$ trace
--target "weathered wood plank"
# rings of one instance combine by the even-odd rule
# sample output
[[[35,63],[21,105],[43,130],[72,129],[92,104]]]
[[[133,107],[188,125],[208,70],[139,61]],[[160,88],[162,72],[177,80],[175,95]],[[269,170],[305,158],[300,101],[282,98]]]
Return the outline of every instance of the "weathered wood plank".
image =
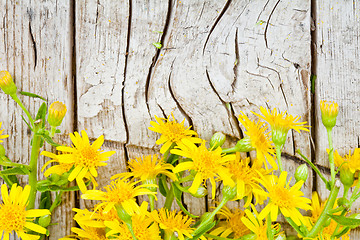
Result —
[[[315,90],[316,130],[316,160],[318,164],[329,167],[326,148],[329,148],[326,130],[321,121],[321,116],[319,104],[320,100],[328,100],[337,102],[339,105],[339,114],[337,119],[337,123],[333,130],[333,146],[342,156],[359,147],[360,117],[360,113],[358,107],[360,103],[358,78],[360,71],[358,67],[360,63],[359,52],[359,40],[360,28],[358,23],[360,19],[360,7],[359,2],[355,1],[330,2],[322,0],[318,0],[316,3],[315,35],[316,63],[315,73],[317,77],[315,84]],[[319,184],[317,188],[321,193],[324,199],[330,192],[326,190],[324,184]],[[352,232],[352,239],[358,239],[359,230]],[[355,203],[352,210],[355,211],[359,209],[360,203]]]
[[[72,75],[72,36],[71,13],[70,1],[49,1],[45,2],[31,1],[11,1],[1,0],[0,5],[0,33],[1,37],[0,44],[0,63],[2,70],[8,70],[13,76],[19,90],[23,91],[34,92],[46,98],[49,104],[57,100],[63,102],[67,105],[68,113],[61,127],[63,137],[73,130],[73,97],[74,89]],[[29,163],[30,153],[30,132],[21,118],[22,112],[7,95],[1,92],[0,97],[1,120],[4,128],[10,136],[4,143],[8,155],[13,161],[21,163]],[[74,207],[74,195],[66,194],[63,198],[63,204],[52,217],[54,222],[59,222],[61,227],[50,227],[51,239],[57,239],[70,233],[72,222],[71,208]],[[28,109],[35,114],[42,101],[38,99],[31,99],[27,97],[20,97]],[[39,164],[39,178],[43,177],[40,168],[45,161],[42,157]],[[45,150],[52,151],[50,147],[46,144]],[[24,184],[28,179],[23,179]]]

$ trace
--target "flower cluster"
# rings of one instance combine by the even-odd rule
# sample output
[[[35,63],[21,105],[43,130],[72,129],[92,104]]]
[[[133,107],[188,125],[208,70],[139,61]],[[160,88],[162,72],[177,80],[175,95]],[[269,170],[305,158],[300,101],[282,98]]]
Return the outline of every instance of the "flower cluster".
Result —
[[[224,147],[226,135],[222,133],[215,133],[209,142],[205,139],[200,138],[195,130],[185,124],[185,120],[178,122],[172,114],[165,118],[160,118],[156,116],[149,129],[157,134],[160,154],[140,156],[127,162],[128,171],[115,173],[111,178],[110,184],[100,188],[97,181],[98,169],[104,166],[115,151],[103,151],[104,135],[92,140],[84,130],[69,134],[71,146],[59,145],[54,140],[54,135],[60,132],[57,128],[66,116],[66,105],[57,101],[47,108],[47,103],[42,103],[35,121],[17,96],[17,89],[9,73],[3,70],[0,74],[0,87],[15,100],[24,111],[28,119],[24,119],[33,133],[31,155],[29,164],[20,164],[10,160],[6,155],[5,148],[0,144],[0,163],[3,167],[0,176],[6,182],[1,186],[0,223],[0,237],[5,240],[13,233],[25,240],[41,239],[50,233],[47,228],[51,223],[51,214],[61,202],[62,194],[69,191],[81,191],[81,199],[94,201],[95,205],[88,209],[73,208],[76,227],[71,228],[73,235],[64,236],[62,240],[80,239],[89,240],[122,239],[148,240],[233,239],[279,240],[287,238],[278,221],[282,217],[297,233],[297,237],[305,239],[348,239],[350,230],[360,225],[358,214],[350,214],[349,210],[354,202],[360,197],[360,185],[358,179],[360,168],[360,152],[359,148],[342,157],[332,146],[332,129],[335,125],[338,112],[338,104],[331,102],[321,102],[320,106],[323,123],[328,133],[329,141],[328,155],[331,175],[330,179],[326,179],[315,165],[298,151],[305,161],[318,175],[330,192],[328,199],[322,202],[315,191],[311,200],[305,196],[302,190],[308,175],[308,168],[306,164],[301,165],[295,172],[295,183],[282,165],[282,153],[289,130],[309,132],[307,122],[301,122],[299,116],[294,116],[276,109],[270,110],[260,107],[259,112],[247,117],[242,111],[238,119],[244,129],[244,137],[231,147]],[[209,192],[213,201],[211,210],[200,216],[193,215],[182,199],[190,196],[198,198],[206,196]],[[37,169],[39,153],[49,159],[41,168],[46,179],[37,180]],[[16,174],[29,175],[29,184],[22,188],[16,179]],[[39,150],[45,142],[55,147],[57,153]],[[240,204],[240,208],[230,209],[226,204],[236,201]],[[0,130],[0,143],[10,135],[2,135],[4,130]],[[41,192],[40,203],[35,205],[37,192]],[[340,182],[343,186],[343,195],[339,198]],[[340,174],[340,181],[336,179],[336,166]],[[51,191],[55,192],[56,199],[51,198]],[[222,189],[222,194],[218,195],[216,189]],[[353,188],[352,195],[348,197],[350,188]],[[311,216],[303,215],[307,210]],[[10,194],[7,187],[11,187]]]

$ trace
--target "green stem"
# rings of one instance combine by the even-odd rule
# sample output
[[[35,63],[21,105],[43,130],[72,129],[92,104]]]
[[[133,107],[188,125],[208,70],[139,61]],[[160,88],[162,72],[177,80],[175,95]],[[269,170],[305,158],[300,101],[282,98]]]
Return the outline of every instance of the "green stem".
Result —
[[[222,149],[222,153],[233,153],[237,151],[237,148],[236,147],[232,147],[230,148],[226,148]]]
[[[328,181],[326,179],[322,174],[319,169],[300,152],[300,150],[295,151],[305,160],[307,164],[309,164],[312,168],[323,181],[326,185]]]
[[[134,240],[138,240],[137,239],[134,232],[132,225],[132,217],[119,205],[115,205],[116,210],[118,215],[121,220],[125,222]]]
[[[332,186],[329,197],[322,212],[307,236],[305,237],[310,238],[314,238],[319,232],[322,228],[324,224],[327,220],[329,218],[327,215],[329,212],[333,207],[340,188],[340,184],[339,181],[336,181],[334,185]]]
[[[178,183],[181,183],[194,180],[194,176],[190,174],[191,175],[188,175],[185,177],[179,179]]]
[[[35,202],[37,190],[36,185],[37,187],[37,169],[39,152],[40,152],[41,137],[36,134],[38,130],[39,126],[35,125],[34,134],[32,140],[32,144],[30,161],[29,165],[30,169],[29,180],[29,184],[31,188],[29,199],[29,203],[27,207],[27,209],[33,209],[35,206]]]
[[[61,203],[61,199],[63,192],[64,191],[59,191],[61,192],[57,193],[56,197],[49,209],[50,212],[52,213],[54,209],[58,206],[59,206],[60,201]]]
[[[283,170],[282,162],[281,157],[281,146],[279,145],[277,145],[275,146],[276,150],[276,155],[279,168],[280,172],[284,171]]]
[[[337,225],[331,237],[331,239],[334,239],[336,234],[337,234],[337,232],[339,229],[341,225],[338,223],[337,224]],[[341,212],[340,216],[344,216],[346,214],[347,210],[345,209]]]
[[[56,130],[56,127],[51,126],[51,128],[50,137],[53,138],[55,134]]]
[[[335,179],[335,174],[334,157],[333,147],[332,138],[332,130],[331,128],[327,128],[327,132],[329,145],[330,152],[329,153],[329,159],[331,174],[330,186],[332,187],[334,185]]]
[[[171,183],[171,185],[170,189],[167,193],[166,198],[164,205],[164,209],[165,208],[169,210],[170,210],[174,199],[173,187]]]
[[[155,207],[155,196],[151,195],[148,195],[150,204],[150,210],[153,211],[154,211]]]
[[[303,232],[304,231],[301,231],[300,227],[289,217],[285,217],[284,215],[284,217],[289,224],[290,224],[295,231],[303,237],[305,236]]]
[[[195,236],[201,232],[204,228],[205,227],[212,222],[216,214],[229,200],[227,197],[223,197],[222,201],[220,203],[208,217],[201,222],[199,226],[196,228],[192,234],[192,236]]]
[[[16,94],[15,94],[11,95],[11,96],[16,103],[20,106],[27,116],[30,122],[32,127],[34,127],[34,121],[31,115],[24,105],[22,103]]]
[[[272,215],[268,214],[267,223],[267,236],[269,240],[273,240],[274,238],[273,231],[272,233],[272,228],[271,224],[272,226],[271,216]]]

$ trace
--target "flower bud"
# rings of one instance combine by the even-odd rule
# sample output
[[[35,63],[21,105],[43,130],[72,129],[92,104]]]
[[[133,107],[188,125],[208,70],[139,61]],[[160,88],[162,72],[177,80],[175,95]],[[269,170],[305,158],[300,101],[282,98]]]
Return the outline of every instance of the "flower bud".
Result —
[[[13,81],[13,80],[9,72],[7,71],[1,71],[0,74],[0,86],[2,90],[3,90],[5,94],[11,95],[16,94],[17,90],[17,88]]]
[[[6,151],[4,147],[0,144],[0,158],[5,157]]]
[[[288,130],[280,128],[281,129],[272,129],[272,140],[276,146],[283,146],[285,144],[287,137]]]
[[[65,115],[67,110],[65,105],[62,103],[57,101],[53,103],[52,103],[49,108],[48,121],[50,125],[50,126],[55,127],[59,126],[61,123]]]
[[[210,148],[212,149],[216,149],[217,147],[221,147],[224,143],[226,139],[225,133],[224,135],[222,132],[217,132],[211,137],[210,144]]]
[[[243,139],[239,140],[235,146],[237,152],[248,152],[254,150],[256,150],[252,147],[251,143],[251,139],[248,137],[244,137]]]
[[[202,186],[198,186],[200,187],[198,188],[196,193],[192,194],[191,192],[191,195],[197,198],[201,198],[206,196],[208,193],[206,188]]]
[[[303,164],[301,165],[296,169],[295,174],[295,178],[296,182],[299,182],[301,180],[305,182],[307,180],[308,176],[308,169],[306,165],[307,164]]]
[[[225,186],[224,186],[222,190],[223,198],[226,198],[227,200],[231,200],[235,198],[237,194],[237,190],[236,186],[232,187],[231,187],[227,185]]]
[[[338,104],[334,102],[330,102],[322,100],[321,102],[320,100],[320,108],[321,112],[322,120],[323,125],[327,128],[333,128],[336,124],[336,120],[338,113]]]
[[[40,226],[44,227],[45,228],[50,225],[51,221],[51,216],[49,215],[45,215],[40,217],[38,222]]]
[[[340,180],[342,184],[346,187],[350,188],[353,185],[354,181],[354,173],[351,172],[349,168],[343,166],[340,170]]]

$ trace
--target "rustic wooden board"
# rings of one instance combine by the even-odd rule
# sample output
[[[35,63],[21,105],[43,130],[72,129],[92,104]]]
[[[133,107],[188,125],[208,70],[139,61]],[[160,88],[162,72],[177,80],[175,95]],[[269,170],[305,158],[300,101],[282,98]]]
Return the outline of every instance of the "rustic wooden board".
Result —
[[[13,76],[19,90],[23,91],[34,92],[46,98],[49,104],[57,100],[64,102],[67,106],[68,113],[61,127],[62,133],[62,139],[68,139],[66,135],[73,130],[73,114],[74,110],[73,105],[74,88],[72,76],[72,29],[71,6],[69,1],[49,1],[45,2],[29,1],[11,1],[1,0],[0,5],[0,33],[1,37],[0,44],[0,60],[1,70],[8,70]],[[5,131],[11,136],[3,142],[8,155],[13,161],[21,163],[28,163],[30,156],[30,133],[26,125],[21,119],[22,111],[1,91],[0,96],[1,120]],[[63,198],[63,205],[57,209],[53,217],[53,222],[59,222],[59,226],[51,227],[51,239],[57,239],[69,233],[72,225],[72,218],[71,209],[74,205],[74,195],[66,194]],[[31,99],[27,97],[20,97],[26,107],[35,114],[42,101],[38,99]],[[40,168],[45,161],[42,157],[39,164],[39,178],[43,177]],[[46,145],[45,150],[52,151],[50,147]],[[22,182],[28,182],[24,178]],[[65,140],[61,143],[69,142]]]
[[[315,73],[317,77],[315,84],[315,89],[316,131],[316,159],[317,163],[323,166],[329,166],[325,149],[328,148],[328,141],[325,127],[321,124],[321,115],[319,105],[320,100],[328,100],[337,102],[339,105],[339,113],[336,126],[333,130],[333,145],[340,155],[348,154],[349,150],[353,151],[354,149],[359,147],[360,117],[359,107],[360,101],[359,94],[358,78],[360,71],[358,67],[360,63],[358,45],[359,47],[359,40],[360,28],[358,23],[360,19],[360,9],[359,2],[355,1],[331,2],[319,0],[316,3],[316,18],[314,24],[316,28],[315,33],[315,51],[316,49]],[[323,184],[317,186],[324,198],[329,193]],[[352,232],[352,239],[358,239],[359,231]],[[359,209],[360,203],[356,203],[351,211],[355,211]]]

